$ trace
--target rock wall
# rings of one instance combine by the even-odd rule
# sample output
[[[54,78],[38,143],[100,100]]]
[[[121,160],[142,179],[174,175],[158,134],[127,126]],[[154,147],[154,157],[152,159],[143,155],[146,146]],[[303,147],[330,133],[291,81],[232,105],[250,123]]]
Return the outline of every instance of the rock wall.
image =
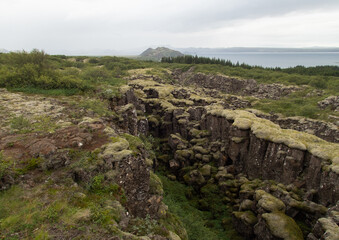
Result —
[[[326,206],[334,206],[339,199],[339,176],[337,166],[337,162],[339,158],[338,145],[334,143],[329,143],[312,135],[291,130],[285,130],[270,121],[257,117],[253,113],[239,110],[225,110],[217,99],[212,100],[193,90],[187,95],[187,89],[182,89],[167,85],[145,80],[137,80],[132,82],[120,101],[126,104],[133,104],[136,109],[145,109],[141,114],[146,117],[149,132],[168,144],[168,148],[163,147],[162,151],[165,155],[158,161],[163,161],[174,175],[174,178],[178,178],[198,189],[214,182],[218,184],[220,191],[225,192],[225,200],[232,204],[235,211],[233,223],[239,227],[239,232],[243,232],[247,239],[283,239],[288,231],[291,237],[295,232],[299,237],[294,239],[303,239],[302,234],[306,237],[310,232],[302,232],[292,218],[302,218],[309,226],[313,227],[319,217],[326,217]],[[276,202],[282,201],[283,208],[276,213],[264,204],[276,198]],[[283,232],[277,231],[275,222],[279,222],[285,226]],[[259,190],[268,195],[263,200],[255,194]],[[244,207],[246,200],[252,201],[253,208]],[[136,125],[140,124],[143,118],[136,116]],[[321,233],[311,233],[315,236]],[[133,95],[139,97],[126,97]],[[200,94],[199,99],[195,96]]]
[[[310,190],[314,189],[318,192],[319,198],[319,202],[325,205],[335,204],[339,197],[339,186],[336,184],[339,179],[338,173],[331,168],[330,162],[311,153],[309,149],[305,149],[298,147],[292,147],[281,140],[274,141],[259,137],[250,128],[246,129],[237,127],[234,123],[234,120],[208,110],[204,107],[197,104],[188,108],[176,107],[163,103],[167,100],[158,98],[159,93],[146,99],[139,98],[139,99],[128,97],[133,94],[133,89],[129,89],[126,93],[126,98],[123,102],[129,102],[128,98],[133,100],[129,103],[136,104],[136,109],[144,108],[146,110],[145,114],[149,116],[149,129],[156,137],[167,138],[172,134],[176,134],[190,143],[185,147],[194,153],[193,157],[187,159],[179,154],[174,155],[185,159],[185,162],[175,158],[180,166],[184,166],[192,162],[201,160],[210,161],[212,157],[211,151],[212,147],[212,143],[217,143],[218,147],[214,147],[214,152],[219,152],[220,156],[217,162],[221,163],[223,158],[227,162],[233,165],[237,173],[245,173],[248,177],[253,178],[269,179],[286,184],[292,183]],[[203,137],[199,133],[205,131],[208,136]],[[201,147],[205,151],[199,151],[196,146]],[[159,89],[153,89],[153,92],[162,91]],[[182,149],[173,149],[173,151],[182,151]],[[139,85],[139,89],[145,87]],[[333,145],[335,149],[338,145]]]

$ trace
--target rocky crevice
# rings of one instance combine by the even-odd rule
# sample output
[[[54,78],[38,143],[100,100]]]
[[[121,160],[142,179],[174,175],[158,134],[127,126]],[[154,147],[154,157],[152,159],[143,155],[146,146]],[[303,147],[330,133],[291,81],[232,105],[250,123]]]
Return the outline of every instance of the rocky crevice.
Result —
[[[320,217],[327,218],[330,214],[324,206],[335,206],[339,198],[338,174],[332,160],[329,160],[318,152],[305,148],[304,144],[288,138],[274,137],[270,136],[266,137],[261,136],[263,133],[249,127],[251,120],[234,117],[235,112],[228,112],[224,114],[220,109],[212,110],[203,102],[217,103],[219,100],[212,100],[208,97],[193,97],[195,92],[188,96],[187,90],[174,89],[169,86],[146,80],[140,81],[131,82],[129,88],[124,89],[122,98],[111,102],[113,107],[117,107],[121,104],[133,104],[133,108],[129,105],[137,114],[136,128],[140,128],[147,122],[149,126],[142,128],[167,142],[163,147],[164,156],[157,160],[163,162],[177,178],[195,186],[199,189],[212,179],[216,179],[220,190],[226,192],[226,202],[233,205],[234,210],[239,213],[234,215],[234,221],[239,228],[240,233],[246,228],[249,235],[243,234],[249,239],[282,239],[289,239],[285,234],[291,229],[297,231],[300,237],[291,239],[302,239],[303,235],[310,239],[320,233],[301,232],[292,218],[297,217],[307,222],[308,228],[319,229],[317,221]],[[256,197],[258,190],[268,194],[269,204],[273,198],[283,202],[284,209],[278,209],[279,215],[272,210],[261,210],[259,202],[266,202]],[[202,168],[219,167],[217,174],[202,173]],[[287,230],[282,232],[276,231],[274,222],[280,222],[285,225]],[[252,201],[253,208],[243,207],[247,200]],[[253,184],[250,193],[246,193],[246,186]],[[256,179],[261,179],[264,183],[257,184]],[[275,185],[283,189],[275,192]],[[272,124],[264,121],[263,128],[267,124]],[[299,189],[296,194],[292,189]]]

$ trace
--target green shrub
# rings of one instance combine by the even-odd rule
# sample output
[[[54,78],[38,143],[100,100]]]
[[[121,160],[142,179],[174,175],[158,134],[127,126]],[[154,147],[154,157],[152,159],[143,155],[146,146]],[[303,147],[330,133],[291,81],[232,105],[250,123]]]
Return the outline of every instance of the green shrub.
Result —
[[[93,177],[88,187],[90,192],[98,194],[102,194],[107,193],[111,195],[119,195],[121,192],[121,188],[116,184],[110,183],[106,183],[104,179],[104,175],[98,175],[94,177]]]
[[[25,133],[30,131],[32,130],[32,126],[31,122],[22,115],[21,115],[17,117],[13,117],[10,121],[10,126],[12,129],[21,133]]]
[[[129,226],[129,230],[134,234],[138,236],[155,235],[167,236],[168,235],[168,231],[160,226],[157,220],[153,219],[148,215],[144,218],[140,218],[132,219]]]
[[[12,163],[9,159],[5,159],[4,155],[3,157],[3,153],[4,152],[0,151],[0,179],[4,177],[5,175],[10,174],[11,174],[13,166],[13,161]]]

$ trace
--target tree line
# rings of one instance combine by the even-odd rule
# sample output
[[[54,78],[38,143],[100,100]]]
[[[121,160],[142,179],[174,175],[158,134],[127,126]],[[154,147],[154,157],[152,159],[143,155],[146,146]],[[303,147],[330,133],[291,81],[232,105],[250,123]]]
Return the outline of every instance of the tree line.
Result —
[[[163,57],[160,62],[170,63],[193,64],[215,64],[223,66],[234,67],[239,67],[247,69],[251,69],[256,68],[271,70],[276,71],[292,74],[296,74],[314,76],[314,75],[325,76],[334,76],[339,77],[339,66],[319,66],[311,67],[299,66],[287,68],[282,68],[278,67],[272,68],[265,68],[261,66],[253,66],[243,63],[238,62],[234,63],[232,61],[218,58],[201,57],[189,55],[183,55],[185,56],[169,57]]]

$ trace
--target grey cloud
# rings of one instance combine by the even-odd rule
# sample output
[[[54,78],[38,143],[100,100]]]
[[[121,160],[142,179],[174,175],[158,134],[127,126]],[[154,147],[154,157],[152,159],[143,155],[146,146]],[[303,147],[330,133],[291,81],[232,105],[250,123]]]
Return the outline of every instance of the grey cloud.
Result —
[[[195,46],[202,44],[213,47],[213,38],[222,37],[217,31],[233,26],[239,30],[241,26],[245,26],[239,36],[231,36],[235,39],[246,36],[246,26],[250,23],[266,17],[283,17],[290,13],[302,14],[307,12],[330,11],[339,11],[339,0],[333,0],[233,0],[164,0],[160,1],[150,0],[126,0],[122,1],[102,0],[48,0],[33,0],[29,1],[21,0],[1,0],[0,9],[5,9],[0,16],[0,31],[3,35],[0,39],[0,48],[17,49],[43,48],[47,50],[52,49],[97,48],[131,48],[150,45],[161,45],[168,44],[180,46],[191,44]],[[267,30],[261,34],[268,40],[272,33]],[[236,40],[229,38],[231,44],[237,44]],[[335,27],[331,26],[328,31],[332,31]],[[331,37],[333,41],[337,35]]]
[[[283,0],[285,1],[277,0],[257,0],[231,1],[213,0],[198,8],[187,9],[187,11],[176,14],[173,15],[173,19],[178,19],[178,21],[174,20],[172,24],[169,24],[167,29],[170,31],[198,31],[202,29],[207,29],[213,27],[225,26],[225,24],[231,24],[235,21],[253,19],[267,17],[272,17],[279,16],[293,12],[302,11],[316,11],[330,9],[339,8],[339,0],[326,0],[322,1],[316,0]]]

